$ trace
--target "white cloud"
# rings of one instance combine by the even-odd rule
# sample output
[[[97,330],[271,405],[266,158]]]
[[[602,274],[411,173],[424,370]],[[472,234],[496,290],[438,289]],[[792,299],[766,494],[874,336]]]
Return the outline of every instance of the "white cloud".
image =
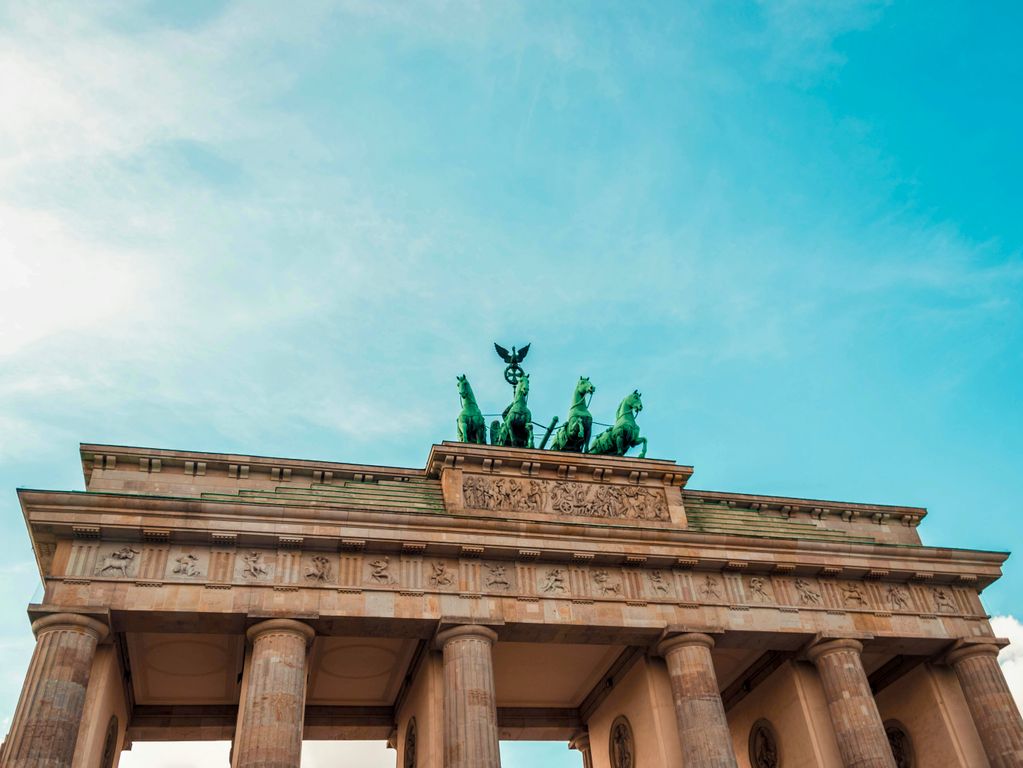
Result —
[[[1023,624],[1015,616],[1008,615],[991,618],[991,624],[996,636],[1008,638],[1011,644],[1000,652],[999,663],[1018,706],[1023,710]]]

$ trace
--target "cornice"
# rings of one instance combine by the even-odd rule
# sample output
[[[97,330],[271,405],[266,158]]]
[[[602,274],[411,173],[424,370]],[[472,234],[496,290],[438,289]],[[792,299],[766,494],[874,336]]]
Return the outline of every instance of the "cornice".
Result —
[[[466,545],[478,545],[484,536],[488,556],[515,556],[524,545],[544,560],[568,560],[584,558],[628,563],[640,556],[651,565],[716,570],[741,568],[747,572],[845,572],[873,579],[881,571],[896,578],[967,582],[981,589],[997,579],[1008,553],[906,545],[843,543],[709,533],[685,529],[651,528],[566,520],[509,520],[495,515],[369,510],[355,508],[305,507],[129,494],[19,489],[18,493],[29,530],[38,552],[39,541],[81,535],[83,515],[91,519],[88,535],[105,539],[142,540],[156,528],[169,540],[206,540],[227,529],[248,542],[267,540],[277,547],[280,536],[301,536],[306,549],[336,548],[348,538],[357,538],[366,549],[408,545],[457,550]],[[847,563],[837,568],[832,563],[839,554]],[[334,525],[338,534],[324,533]]]

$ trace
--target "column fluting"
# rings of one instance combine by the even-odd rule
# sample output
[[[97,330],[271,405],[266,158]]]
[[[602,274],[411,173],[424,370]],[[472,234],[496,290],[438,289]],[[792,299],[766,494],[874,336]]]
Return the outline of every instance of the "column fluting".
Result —
[[[46,616],[33,622],[32,629],[36,636],[36,644],[4,751],[4,768],[66,768],[71,765],[81,722],[90,672],[98,643],[107,636],[108,629],[102,622],[79,614],[61,613]]]
[[[499,742],[492,657],[492,645],[498,638],[494,630],[478,625],[462,625],[438,633],[436,644],[443,652],[444,708],[444,768],[500,768]]]
[[[737,763],[732,744],[732,740],[718,686],[711,653],[715,641],[710,636],[700,633],[690,633],[665,639],[658,645],[657,653],[664,657],[668,669],[684,764],[688,768],[736,768]]]
[[[955,648],[947,654],[946,661],[954,670],[958,678],[975,725],[992,768],[1023,768],[1023,720],[1011,694],[997,659],[999,647],[992,643],[969,643]]]
[[[862,663],[862,645],[858,640],[841,638],[821,641],[810,647],[806,655],[815,666],[822,684],[843,765],[849,768],[896,768],[890,745]]]
[[[252,626],[246,633],[252,649],[245,671],[244,700],[240,708],[234,747],[235,768],[299,768],[301,756],[307,676],[307,650],[316,632],[306,624],[288,619],[271,619]]]

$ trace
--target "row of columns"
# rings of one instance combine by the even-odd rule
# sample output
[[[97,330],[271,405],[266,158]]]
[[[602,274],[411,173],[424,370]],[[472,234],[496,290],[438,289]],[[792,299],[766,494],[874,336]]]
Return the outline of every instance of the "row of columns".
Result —
[[[85,616],[63,612],[39,619],[31,625],[38,640],[0,763],[0,768],[69,768],[73,759],[90,671],[97,646],[109,631],[103,623]],[[315,633],[309,625],[289,619],[271,619],[251,627],[246,634],[252,646],[245,668],[232,760],[233,768],[298,768],[300,760],[305,706],[308,649]],[[498,637],[492,629],[477,625],[461,625],[439,632],[435,645],[443,654],[444,768],[500,768],[492,647]],[[685,633],[661,641],[656,652],[666,660],[685,768],[736,768],[737,763],[712,661],[713,638],[703,633]],[[826,639],[811,645],[806,656],[818,669],[843,764],[857,768],[896,768],[861,659],[862,645],[855,639]],[[992,768],[1023,768],[1023,723],[997,661],[998,645],[982,642],[961,642],[945,657],[956,673]],[[575,741],[589,766],[589,741],[584,735]]]

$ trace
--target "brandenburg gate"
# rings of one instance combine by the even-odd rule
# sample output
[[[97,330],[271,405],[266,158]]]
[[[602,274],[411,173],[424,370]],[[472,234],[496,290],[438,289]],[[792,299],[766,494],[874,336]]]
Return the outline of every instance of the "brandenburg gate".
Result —
[[[497,768],[500,739],[559,740],[578,750],[586,768],[869,768],[1023,766],[1023,725],[996,660],[1004,641],[994,637],[979,593],[999,577],[1006,554],[924,546],[917,534],[925,509],[696,490],[688,487],[692,468],[671,461],[466,442],[434,444],[422,469],[87,444],[80,447],[86,491],[19,490],[45,593],[27,609],[37,643],[0,762],[4,766],[111,768],[134,741],[231,739],[234,768],[295,768],[304,740],[388,739],[400,768]]]

